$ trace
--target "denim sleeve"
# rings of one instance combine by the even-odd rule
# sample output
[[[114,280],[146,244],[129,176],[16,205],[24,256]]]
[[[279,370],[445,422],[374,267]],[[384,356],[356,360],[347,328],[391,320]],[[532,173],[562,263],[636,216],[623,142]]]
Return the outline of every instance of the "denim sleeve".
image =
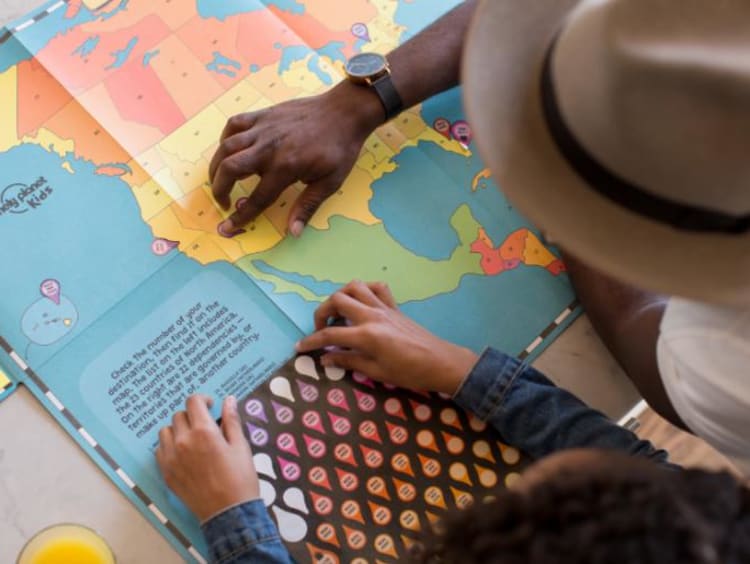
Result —
[[[651,459],[659,463],[669,465],[666,451],[655,449],[650,442],[641,440],[633,433],[621,427],[599,412],[589,407],[572,394],[558,387],[539,372],[518,360],[493,349],[487,349],[454,397],[456,403],[494,427],[505,441],[537,459],[564,449],[577,448],[591,448],[614,449]]]
[[[293,560],[280,538],[276,526],[271,519],[262,500],[258,499],[230,508],[205,522],[201,527],[209,549],[210,563],[215,564],[265,564],[292,563]]]

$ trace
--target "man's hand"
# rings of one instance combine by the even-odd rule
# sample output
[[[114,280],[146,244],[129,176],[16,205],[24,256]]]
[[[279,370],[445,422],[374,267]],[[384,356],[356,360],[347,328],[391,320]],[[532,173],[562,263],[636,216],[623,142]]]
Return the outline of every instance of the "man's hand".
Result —
[[[188,507],[201,522],[234,505],[259,498],[259,486],[250,448],[242,433],[236,399],[230,396],[223,404],[221,427],[217,426],[209,411],[212,400],[204,396],[195,395],[188,398],[185,411],[174,414],[171,426],[164,427],[159,434],[160,443],[156,453],[157,461],[168,486]]]
[[[301,341],[297,346],[298,353],[330,347],[337,347],[320,358],[323,365],[333,365],[361,373],[373,379],[407,388],[454,394],[478,360],[477,355],[471,351],[438,338],[400,312],[387,285],[380,283],[366,284],[356,280],[331,296],[315,313],[316,332]],[[343,327],[328,327],[330,318],[345,318],[350,325]]]
[[[292,206],[288,218],[288,231],[297,237],[322,203],[340,187],[352,169],[366,139],[384,119],[384,111],[375,93],[344,81],[326,94],[290,101],[261,111],[237,115],[228,121],[221,138],[221,143],[210,164],[209,173],[215,200],[227,210],[230,204],[230,194],[236,182],[253,175],[259,175],[261,180],[246,202],[218,228],[222,234],[231,235],[253,220],[268,207],[291,185],[298,181],[308,185]]]

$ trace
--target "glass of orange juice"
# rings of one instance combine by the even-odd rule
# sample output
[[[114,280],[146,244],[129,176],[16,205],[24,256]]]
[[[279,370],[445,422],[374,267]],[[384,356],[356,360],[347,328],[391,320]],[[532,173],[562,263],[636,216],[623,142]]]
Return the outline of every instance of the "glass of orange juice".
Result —
[[[84,526],[72,524],[60,524],[45,529],[36,534],[25,546],[18,557],[17,564],[115,564],[116,560],[111,550],[105,541],[94,531]]]

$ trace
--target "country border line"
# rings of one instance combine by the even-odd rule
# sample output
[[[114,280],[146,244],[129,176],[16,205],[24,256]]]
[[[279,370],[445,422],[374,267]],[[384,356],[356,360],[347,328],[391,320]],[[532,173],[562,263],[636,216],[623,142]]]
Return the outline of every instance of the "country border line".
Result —
[[[204,558],[181,531],[172,523],[149,497],[128,475],[111,456],[80,423],[70,410],[68,410],[52,391],[36,373],[0,334],[0,346],[17,366],[24,372],[35,385],[73,427],[89,446],[98,453],[108,466],[137,498],[179,542],[200,564],[207,564]]]
[[[518,356],[521,361],[525,360],[556,330],[571,316],[580,305],[580,302],[576,299],[568,305],[566,309],[562,311],[558,317],[543,330]]]

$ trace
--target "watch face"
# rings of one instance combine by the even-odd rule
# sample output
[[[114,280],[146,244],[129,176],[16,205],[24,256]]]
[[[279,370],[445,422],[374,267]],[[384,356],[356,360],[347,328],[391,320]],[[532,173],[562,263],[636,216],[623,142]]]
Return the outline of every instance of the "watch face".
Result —
[[[351,76],[359,78],[366,78],[377,74],[383,70],[386,66],[386,59],[381,55],[374,53],[362,53],[351,58],[346,65],[346,70]]]

